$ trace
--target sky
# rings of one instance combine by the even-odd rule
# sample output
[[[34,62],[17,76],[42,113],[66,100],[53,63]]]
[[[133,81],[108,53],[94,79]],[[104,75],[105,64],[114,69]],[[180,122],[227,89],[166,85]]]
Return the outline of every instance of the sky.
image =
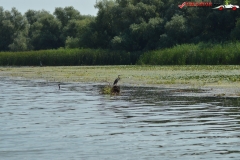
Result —
[[[56,7],[61,7],[63,8],[68,6],[72,6],[82,14],[80,15],[89,15],[96,16],[98,10],[93,6],[96,4],[96,0],[0,0],[0,6],[2,6],[4,10],[9,10],[9,11],[14,7],[20,12],[23,14],[28,10],[30,9],[33,10],[41,10],[43,9],[50,12],[51,13],[53,13]]]

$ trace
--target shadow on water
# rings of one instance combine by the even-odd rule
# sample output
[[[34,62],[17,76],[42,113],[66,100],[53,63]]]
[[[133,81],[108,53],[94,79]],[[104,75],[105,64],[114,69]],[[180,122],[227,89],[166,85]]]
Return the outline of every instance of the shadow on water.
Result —
[[[186,94],[173,89],[163,88],[121,86],[121,92],[120,96],[101,95],[99,92],[103,86],[94,84],[70,83],[62,83],[60,91],[57,83],[50,83],[43,81],[36,81],[16,80],[4,78],[0,78],[1,91],[0,92],[0,122],[1,126],[0,131],[0,156],[7,160],[22,159],[57,159],[61,160],[70,159],[183,159],[238,159],[240,155],[239,136],[240,127],[239,112],[239,98],[225,97],[215,97],[203,96],[205,91],[202,92],[201,96],[197,96],[190,93]]]

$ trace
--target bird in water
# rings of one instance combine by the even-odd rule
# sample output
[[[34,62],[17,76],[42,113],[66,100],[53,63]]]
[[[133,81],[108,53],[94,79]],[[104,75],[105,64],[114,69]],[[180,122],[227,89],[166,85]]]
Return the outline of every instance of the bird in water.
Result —
[[[61,86],[60,88],[60,84],[58,84],[59,90],[60,90]]]
[[[118,78],[116,78],[113,84],[114,86],[117,85],[117,84],[120,79],[120,75],[118,75]]]

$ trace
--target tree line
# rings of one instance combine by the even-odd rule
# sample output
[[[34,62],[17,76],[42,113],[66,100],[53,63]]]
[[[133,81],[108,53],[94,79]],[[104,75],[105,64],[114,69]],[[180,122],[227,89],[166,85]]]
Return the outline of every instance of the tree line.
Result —
[[[3,7],[0,7],[0,51],[18,51],[35,50],[39,50],[54,49],[62,47],[78,47],[78,42],[81,37],[81,34],[90,23],[94,21],[95,17],[83,15],[78,11],[72,7],[56,8],[53,14],[50,14],[48,11],[42,10],[41,11],[29,10],[23,15],[15,8],[12,8],[11,11],[4,11]]]
[[[82,15],[74,7],[56,8],[53,14],[44,10],[39,11],[29,10],[22,15],[15,7],[9,11],[0,6],[0,51],[19,51],[42,50],[62,48],[86,48],[97,49],[120,50],[130,52],[142,52],[172,47],[180,44],[193,43],[217,43],[232,42],[240,40],[240,15],[239,10],[235,11],[227,10],[222,11],[214,10],[209,7],[188,7],[178,8],[178,5],[186,0],[98,0],[95,5],[98,10],[97,16]],[[238,0],[232,0],[231,4],[238,4]]]

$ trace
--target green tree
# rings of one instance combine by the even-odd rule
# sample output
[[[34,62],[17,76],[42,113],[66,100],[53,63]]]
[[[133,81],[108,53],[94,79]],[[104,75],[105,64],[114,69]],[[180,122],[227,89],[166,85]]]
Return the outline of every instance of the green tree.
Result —
[[[39,17],[39,16],[42,12],[41,11],[29,10],[25,13],[25,17],[27,18],[29,24],[31,25],[37,21]]]
[[[65,47],[68,48],[78,48],[79,46],[79,38],[67,37],[65,44]]]
[[[95,21],[93,25],[91,25],[93,30],[91,38],[96,37],[96,44],[95,48],[108,48],[125,50],[132,51],[145,50],[150,49],[154,49],[158,43],[159,37],[163,30],[163,20],[160,16],[159,11],[163,7],[163,3],[159,0],[119,0],[115,1],[107,0],[101,0],[96,5],[99,11]]]
[[[67,7],[63,8],[59,7],[55,9],[54,14],[56,17],[61,23],[61,33],[60,38],[63,43],[65,43],[66,47],[74,47],[72,46],[78,47],[76,46],[80,47],[80,38],[83,31],[82,30],[86,25],[87,24],[94,19],[93,17],[89,16],[84,16],[80,14],[80,12],[75,9],[71,6],[69,7]],[[74,45],[71,44],[73,43]]]
[[[16,33],[16,35],[14,37],[13,43],[10,44],[9,47],[11,51],[25,51],[31,49],[31,47],[29,45],[29,40],[26,35],[27,34],[22,33],[24,32],[18,32],[20,33]]]
[[[165,32],[167,35],[167,36],[171,38],[172,42],[173,45],[174,43],[174,45],[179,43],[186,42],[186,37],[188,36],[186,36],[188,28],[186,25],[186,19],[181,15],[177,15],[177,14],[172,17],[171,21],[168,21],[165,25]]]
[[[65,46],[68,48],[74,48],[85,47],[84,43],[85,39],[84,36],[88,30],[90,23],[94,21],[94,18],[90,17],[91,16],[87,16],[83,18],[85,19],[79,20],[73,20],[69,21],[69,22],[66,27],[65,26],[63,30],[63,34],[66,38],[67,37],[65,42]]]
[[[53,14],[55,15],[58,20],[62,23],[62,27],[65,27],[68,23],[69,21],[74,19],[75,20],[79,20],[83,19],[82,16],[81,16],[79,11],[75,9],[71,6],[63,8],[60,7],[57,7],[54,12]]]
[[[236,25],[236,27],[232,30],[231,34],[231,38],[234,40],[240,40],[240,19],[238,19]]]
[[[5,51],[11,50],[15,51],[36,49],[34,50],[49,49],[62,47],[71,48],[98,48],[131,51],[146,51],[169,47],[180,44],[187,43],[211,42],[220,43],[231,40],[239,40],[240,26],[240,12],[229,10],[220,11],[205,7],[184,7],[181,9],[177,6],[185,1],[173,0],[97,0],[95,7],[99,10],[96,17],[80,15],[82,14],[71,6],[63,8],[60,7],[56,8],[53,14],[43,10],[39,11],[29,10],[23,16],[14,8],[10,11],[6,11],[0,6],[0,50]],[[231,0],[231,4],[238,4],[238,0]]]
[[[62,42],[60,38],[61,30],[61,22],[48,12],[46,11],[41,11],[37,13],[36,12],[37,20],[37,21],[32,24],[30,29],[31,31],[30,40],[31,38],[31,43],[35,50],[45,49],[49,49],[58,48],[64,46],[64,42]]]
[[[0,8],[0,36],[0,50],[6,51],[11,50],[17,51],[18,50],[27,50],[29,45],[28,46],[28,42],[27,37],[29,28],[28,25],[27,19],[19,12],[18,12],[16,8],[12,8],[12,10],[10,11],[4,11],[4,10],[1,6]]]

